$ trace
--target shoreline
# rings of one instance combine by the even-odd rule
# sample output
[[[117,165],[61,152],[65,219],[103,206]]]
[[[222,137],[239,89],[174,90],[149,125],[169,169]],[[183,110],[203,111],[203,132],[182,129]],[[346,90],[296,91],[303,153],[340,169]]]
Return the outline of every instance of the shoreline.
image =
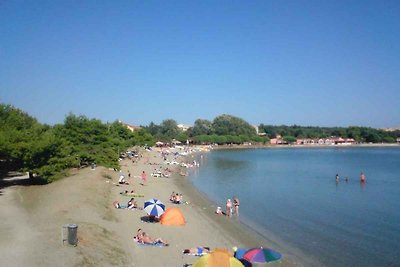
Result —
[[[197,205],[199,204],[203,205],[203,209],[200,210],[206,218],[207,221],[210,220],[216,223],[223,229],[224,235],[233,236],[236,243],[234,246],[243,248],[262,247],[268,247],[281,253],[283,257],[280,261],[274,262],[267,264],[273,266],[278,264],[281,266],[321,266],[317,259],[312,258],[301,251],[298,248],[290,247],[283,241],[278,236],[274,236],[271,232],[261,232],[261,227],[256,225],[248,218],[242,216],[238,217],[233,216],[231,218],[224,216],[214,214],[217,207],[225,204],[219,204],[210,199],[206,194],[198,190],[190,179],[190,174],[188,178],[181,181],[176,181],[176,184],[183,192],[188,193],[196,200]],[[205,153],[212,153],[212,149],[211,151]],[[255,264],[254,266],[259,266]]]
[[[119,163],[125,175],[129,171],[132,177],[128,179],[130,186],[118,186],[118,172],[101,167],[92,170],[88,168],[72,171],[70,176],[50,184],[38,186],[13,186],[1,189],[0,202],[0,211],[5,217],[0,223],[0,234],[4,237],[0,242],[0,251],[4,253],[3,263],[8,266],[141,266],[181,266],[194,263],[199,257],[182,255],[183,249],[200,246],[208,246],[212,249],[225,248],[232,253],[232,247],[253,247],[270,245],[265,240],[233,218],[215,214],[215,204],[195,188],[188,177],[178,175],[181,167],[174,168],[174,173],[168,178],[157,178],[149,175],[153,170],[160,167],[165,168],[172,165],[165,165],[159,151],[144,152],[144,157],[136,163],[124,159]],[[145,200],[156,197],[164,202],[167,207],[176,207],[181,210],[186,220],[186,226],[166,226],[159,223],[146,223],[141,220],[146,215],[144,211],[139,209],[133,210],[117,209],[112,206],[113,201],[118,201],[124,204],[130,199],[118,193],[132,189],[145,196],[135,198],[141,208]],[[154,237],[161,237],[170,243],[169,247],[147,247],[136,244],[132,239],[139,227]],[[77,223],[78,246],[74,247],[62,242],[60,234],[64,225],[70,223]],[[268,265],[291,266],[306,266],[294,260],[290,252],[282,251],[284,259]],[[182,193],[184,198],[189,204],[176,205],[167,201],[172,191]],[[143,170],[148,174],[148,183],[141,187],[139,176]],[[184,161],[189,159],[195,154],[189,154],[178,161]]]
[[[195,170],[189,170],[189,176],[185,177],[178,174],[182,167],[177,167],[175,174],[170,178],[174,188],[177,188],[178,192],[182,193],[185,201],[189,201],[191,209],[196,212],[190,215],[191,218],[195,214],[197,220],[201,221],[202,224],[206,224],[216,228],[216,232],[220,237],[217,236],[216,241],[217,245],[213,246],[211,242],[207,244],[214,248],[226,248],[232,253],[232,247],[243,247],[247,248],[264,246],[265,247],[271,244],[271,240],[264,239],[253,229],[239,221],[239,218],[235,217],[229,218],[225,216],[216,215],[215,212],[217,204],[207,197],[204,193],[200,192],[190,180],[190,173]],[[283,259],[269,265],[292,266],[302,266],[300,259],[295,261],[289,251],[284,251],[288,253],[283,253]],[[182,157],[181,162],[185,161],[190,162],[199,155],[213,152],[211,151],[207,151],[202,147],[196,147],[194,152]],[[220,245],[225,243],[228,245]]]
[[[232,246],[227,248],[232,252],[232,247],[249,248],[256,247],[269,247],[282,253],[283,257],[280,261],[268,264],[273,266],[278,264],[281,266],[313,266],[311,262],[302,260],[296,256],[302,253],[300,252],[293,253],[292,249],[288,250],[278,238],[270,239],[257,231],[257,227],[252,227],[248,224],[246,224],[246,219],[240,219],[234,216],[230,218],[225,216],[217,215],[214,213],[217,207],[216,203],[208,198],[205,194],[199,191],[192,183],[193,182],[187,180],[176,184],[179,189],[186,194],[190,194],[198,206],[202,206],[204,208],[199,209],[206,221],[212,221],[220,227],[222,235],[232,237]]]
[[[400,144],[395,143],[397,144],[363,144],[341,145],[288,145],[223,145],[213,146],[212,149],[215,150],[241,149],[267,149],[288,148],[300,148],[298,149],[305,148],[365,148],[379,148],[396,147],[400,147]]]

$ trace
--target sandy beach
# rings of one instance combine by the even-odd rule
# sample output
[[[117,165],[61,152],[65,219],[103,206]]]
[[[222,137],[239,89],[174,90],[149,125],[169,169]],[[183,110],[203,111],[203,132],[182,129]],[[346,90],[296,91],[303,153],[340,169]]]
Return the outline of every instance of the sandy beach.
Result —
[[[182,254],[183,249],[200,246],[208,246],[212,248],[226,248],[232,251],[232,247],[254,247],[271,245],[258,238],[256,234],[243,227],[237,219],[214,214],[216,206],[196,190],[185,177],[178,174],[180,167],[176,167],[170,178],[160,178],[150,176],[154,169],[172,167],[163,163],[163,159],[157,151],[142,151],[143,157],[135,163],[128,159],[120,161],[121,168],[130,185],[118,185],[119,172],[101,167],[72,170],[70,176],[52,184],[37,186],[12,186],[1,189],[0,202],[0,212],[2,216],[0,223],[2,266],[181,266],[194,263],[199,257]],[[142,209],[115,209],[112,204],[115,200],[125,205],[130,198],[119,193],[125,190],[132,191],[145,196],[135,198],[139,207],[143,207],[144,201],[153,197],[161,200],[169,207],[176,207],[180,208],[187,222],[185,226],[167,226],[156,223],[143,222],[141,218],[147,214]],[[168,247],[141,246],[132,239],[139,227],[154,237],[160,237],[170,243]],[[74,247],[62,241],[61,235],[64,225],[72,223],[78,224],[78,245]],[[269,265],[273,266],[302,266],[288,252],[284,252],[283,260]],[[177,205],[170,202],[169,197],[172,191],[182,193],[186,204]],[[141,185],[140,173],[147,172],[148,181],[145,185]],[[129,170],[131,177],[127,176]]]

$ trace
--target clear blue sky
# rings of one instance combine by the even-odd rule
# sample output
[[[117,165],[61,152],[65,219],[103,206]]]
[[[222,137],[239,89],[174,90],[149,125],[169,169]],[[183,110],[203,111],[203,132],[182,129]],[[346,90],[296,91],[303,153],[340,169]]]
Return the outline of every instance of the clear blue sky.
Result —
[[[151,121],[158,123],[171,117],[179,123],[192,124],[198,118],[211,120],[222,114],[231,114],[242,118],[253,124],[339,126],[358,125],[376,127],[400,127],[400,1],[319,1],[281,1],[87,1],[35,1],[2,0],[0,4],[0,102],[13,105],[29,113],[43,123],[61,123],[69,112],[107,121],[119,119],[131,124],[148,125]]]

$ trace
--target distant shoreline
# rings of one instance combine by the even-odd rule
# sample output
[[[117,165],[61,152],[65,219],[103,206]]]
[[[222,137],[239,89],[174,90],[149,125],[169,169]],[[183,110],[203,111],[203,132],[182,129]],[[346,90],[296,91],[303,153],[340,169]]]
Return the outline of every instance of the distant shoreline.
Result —
[[[265,149],[286,148],[350,148],[371,147],[375,148],[386,147],[399,147],[400,149],[400,144],[395,143],[397,144],[364,144],[342,145],[223,145],[213,146],[213,150],[239,149]]]

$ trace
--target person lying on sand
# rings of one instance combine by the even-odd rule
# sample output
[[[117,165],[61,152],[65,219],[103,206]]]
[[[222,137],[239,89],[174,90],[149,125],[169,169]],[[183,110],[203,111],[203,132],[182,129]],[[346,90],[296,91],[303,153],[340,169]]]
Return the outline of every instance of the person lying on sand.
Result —
[[[138,207],[137,202],[133,199],[135,198],[131,198],[128,202],[127,204],[127,208],[130,209],[136,208]]]
[[[149,244],[154,245],[161,244],[167,246],[169,246],[169,244],[160,238],[153,238],[150,236],[145,232],[140,229],[139,229],[136,236],[133,238],[138,242],[144,244]]]
[[[114,207],[118,209],[124,209],[128,207],[124,205],[121,205],[118,201],[114,201],[113,204]]]
[[[129,191],[127,190],[120,192],[121,195],[128,195],[126,196],[132,195],[136,195],[134,190]]]
[[[138,207],[138,206],[136,202],[133,198],[129,201],[128,201],[127,205],[121,205],[118,201],[114,201],[113,204],[114,207],[118,209],[137,209],[141,210],[144,208]]]
[[[143,232],[143,231],[140,227],[137,231],[136,236],[135,235],[134,239],[139,240],[141,239]]]
[[[205,254],[210,253],[210,248],[208,247],[196,247],[194,248],[184,249],[183,252],[183,254],[190,254],[197,255],[201,255]]]

